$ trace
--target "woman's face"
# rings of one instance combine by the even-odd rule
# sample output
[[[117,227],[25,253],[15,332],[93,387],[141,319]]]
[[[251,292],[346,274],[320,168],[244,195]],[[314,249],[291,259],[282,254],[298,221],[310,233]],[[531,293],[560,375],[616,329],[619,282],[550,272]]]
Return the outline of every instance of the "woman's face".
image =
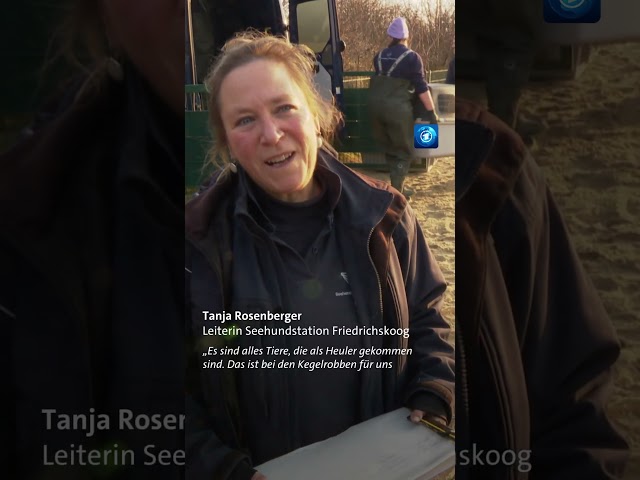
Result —
[[[286,202],[301,202],[311,199],[316,193],[316,186],[312,180],[315,167],[318,147],[318,124],[303,92],[294,81],[284,65],[270,60],[257,60],[232,70],[222,82],[219,94],[220,112],[231,154],[258,185],[273,197]]]
[[[177,113],[184,113],[184,30],[185,0],[102,0],[107,31],[112,47],[121,50],[131,61],[150,84],[156,93]]]

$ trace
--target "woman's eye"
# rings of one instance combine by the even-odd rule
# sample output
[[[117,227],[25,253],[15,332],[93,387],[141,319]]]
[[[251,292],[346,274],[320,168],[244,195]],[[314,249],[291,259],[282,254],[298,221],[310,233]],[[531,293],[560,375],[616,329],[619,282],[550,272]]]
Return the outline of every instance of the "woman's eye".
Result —
[[[292,105],[288,104],[284,105],[282,105],[278,107],[277,111],[280,112],[287,112],[295,109],[296,108]]]
[[[251,117],[241,117],[236,123],[237,126],[241,126],[249,124],[254,119]]]

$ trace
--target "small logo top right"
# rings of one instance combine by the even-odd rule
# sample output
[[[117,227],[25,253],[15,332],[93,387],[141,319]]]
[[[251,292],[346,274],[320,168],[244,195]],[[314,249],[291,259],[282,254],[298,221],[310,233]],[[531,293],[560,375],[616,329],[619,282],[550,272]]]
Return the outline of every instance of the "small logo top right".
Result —
[[[601,5],[600,0],[544,0],[543,14],[545,22],[550,23],[595,23],[599,21],[601,16]]]

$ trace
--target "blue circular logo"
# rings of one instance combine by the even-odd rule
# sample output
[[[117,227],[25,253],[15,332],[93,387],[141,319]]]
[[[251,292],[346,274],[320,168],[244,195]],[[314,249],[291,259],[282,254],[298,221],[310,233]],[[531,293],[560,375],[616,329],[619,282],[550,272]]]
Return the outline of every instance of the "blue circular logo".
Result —
[[[580,18],[591,12],[593,0],[546,0],[551,9],[560,17],[571,20]]]
[[[433,127],[425,125],[418,128],[415,137],[416,141],[421,147],[425,148],[429,148],[434,146],[437,142],[437,134]]]

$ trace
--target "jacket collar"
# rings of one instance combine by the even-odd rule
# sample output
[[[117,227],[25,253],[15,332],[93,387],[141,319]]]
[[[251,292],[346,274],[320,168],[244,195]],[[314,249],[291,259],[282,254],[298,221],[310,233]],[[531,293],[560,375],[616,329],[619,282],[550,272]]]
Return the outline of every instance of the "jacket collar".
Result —
[[[391,187],[388,183],[371,178],[347,167],[337,160],[337,153],[331,149],[322,149],[319,154],[318,168],[325,168],[334,173],[340,178],[342,185],[340,200],[340,208],[348,223],[353,228],[360,228],[364,230],[369,230],[378,225],[389,234],[401,219],[407,206],[407,202],[405,198]]]
[[[129,97],[140,92],[128,90],[137,79],[132,71],[122,83],[106,78],[91,77],[75,95],[74,102],[30,137],[23,140],[0,157],[0,239],[30,262],[34,268],[44,279],[78,321],[85,321],[90,311],[87,290],[92,288],[87,282],[87,278],[101,283],[94,291],[103,297],[91,299],[97,305],[108,293],[109,274],[104,265],[109,265],[110,220],[116,205],[111,199],[116,164],[115,152],[124,148],[123,143],[133,144],[130,124],[126,124],[128,99],[135,98],[137,108],[128,112],[142,132],[153,127],[144,102],[140,102],[139,96]],[[145,143],[146,137],[138,134],[137,143]],[[98,270],[102,275],[93,275]]]
[[[523,164],[529,154],[524,144],[518,135],[504,123],[474,103],[460,99],[456,99],[456,216],[469,222],[475,231],[488,231],[496,215],[512,191]]]
[[[149,88],[145,81],[134,68],[125,62],[125,81],[117,82],[98,73],[88,76],[83,84],[66,94],[76,96],[72,103],[47,124],[0,156],[0,226],[9,226],[23,232],[33,233],[46,229],[60,217],[68,216],[69,206],[63,199],[71,192],[79,191],[74,178],[81,169],[99,168],[106,184],[115,164],[115,148],[140,158],[140,152],[130,150],[146,148],[145,132],[176,162],[176,169],[183,170],[183,154],[182,120],[170,111]],[[130,162],[123,166],[129,170],[136,169]],[[95,160],[97,166],[88,165]],[[130,171],[131,176],[140,172]]]
[[[107,123],[113,119],[121,103],[122,89],[112,82],[107,82],[100,94],[90,91],[76,100],[74,104],[47,125],[29,137],[19,142],[0,157],[0,220],[18,228],[41,229],[56,218],[60,197],[73,188],[72,177],[76,170],[85,166],[89,155],[94,152],[101,152],[109,146],[108,142],[96,144],[104,139],[113,139],[114,126]]]
[[[485,275],[487,262],[486,250],[493,221],[511,193],[527,155],[525,146],[516,134],[508,126],[473,103],[457,98],[456,108],[456,264],[465,265],[465,273],[457,281],[457,290],[466,300],[459,305],[456,316],[457,328],[464,341],[464,349],[471,353],[478,338],[479,321],[486,279]]]
[[[464,140],[456,143],[455,184],[455,199],[456,203],[462,199],[468,191],[476,176],[481,165],[485,161],[494,141],[495,136],[491,130],[480,124],[467,120],[460,120],[456,119],[456,138]]]
[[[407,204],[403,196],[392,190],[388,184],[365,176],[350,169],[337,160],[335,151],[329,147],[324,147],[319,151],[317,168],[323,168],[339,177],[341,185],[339,207],[352,227],[370,230],[378,224],[390,233],[401,219]],[[207,189],[188,203],[185,208],[185,225],[187,237],[196,242],[203,240],[207,235],[218,209],[236,188],[243,188],[237,174],[232,173],[228,167],[215,173],[210,181]]]

